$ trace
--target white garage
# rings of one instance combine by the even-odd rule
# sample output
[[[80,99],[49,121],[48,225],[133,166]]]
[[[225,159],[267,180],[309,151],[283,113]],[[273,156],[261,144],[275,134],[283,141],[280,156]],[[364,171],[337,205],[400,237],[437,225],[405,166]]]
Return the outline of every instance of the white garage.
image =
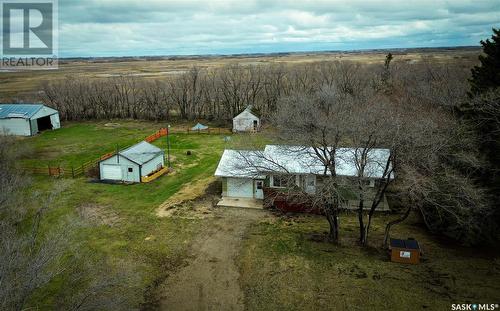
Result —
[[[261,176],[258,172],[251,167],[247,166],[243,166],[239,167],[238,164],[244,163],[252,158],[255,159],[257,158],[253,151],[231,150],[225,150],[222,156],[216,171],[215,176],[222,178],[222,197],[244,198],[263,199],[263,188],[265,176]]]
[[[104,160],[100,161],[99,166],[101,180],[113,181],[136,182],[143,182],[144,178],[161,170],[164,168],[164,151],[159,148],[144,141],[141,142],[124,150]]]
[[[122,170],[121,165],[117,164],[103,164],[102,169],[102,174],[101,179],[110,180],[122,180]]]
[[[227,188],[226,195],[232,197],[236,197],[253,198],[254,196],[253,185],[253,181],[252,179],[240,178],[227,178]]]
[[[57,110],[51,108],[41,104],[0,104],[0,135],[32,136],[42,131],[56,129],[60,128],[60,123],[59,114]]]

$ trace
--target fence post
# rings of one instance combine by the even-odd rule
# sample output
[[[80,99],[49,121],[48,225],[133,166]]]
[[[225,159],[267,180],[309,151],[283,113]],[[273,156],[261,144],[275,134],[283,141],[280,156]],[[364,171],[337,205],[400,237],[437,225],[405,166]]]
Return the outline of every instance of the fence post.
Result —
[[[72,165],[71,167],[72,177],[74,180],[75,176],[74,172],[74,168]]]
[[[49,163],[48,166],[48,175],[51,176],[51,168]]]

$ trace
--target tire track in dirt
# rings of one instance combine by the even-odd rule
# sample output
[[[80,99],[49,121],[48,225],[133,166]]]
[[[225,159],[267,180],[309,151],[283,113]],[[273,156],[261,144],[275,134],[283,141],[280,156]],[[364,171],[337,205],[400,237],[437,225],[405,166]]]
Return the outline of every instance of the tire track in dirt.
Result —
[[[161,287],[160,310],[244,310],[243,293],[239,284],[239,272],[235,261],[240,251],[242,239],[249,225],[266,216],[266,211],[258,210],[235,208],[225,208],[217,211],[215,217],[210,220],[210,224],[196,237],[189,251],[189,259],[186,265],[169,277]]]

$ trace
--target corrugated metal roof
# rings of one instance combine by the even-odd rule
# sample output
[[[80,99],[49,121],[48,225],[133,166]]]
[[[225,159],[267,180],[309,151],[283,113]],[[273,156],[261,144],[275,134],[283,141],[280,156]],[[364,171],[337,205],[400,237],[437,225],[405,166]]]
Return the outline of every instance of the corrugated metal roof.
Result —
[[[268,173],[301,174],[307,174],[322,175],[324,172],[324,165],[310,147],[297,146],[267,145],[263,151],[257,151],[225,150],[215,173],[215,176],[226,177],[239,177],[246,178],[261,175]],[[340,176],[357,176],[355,148],[338,148],[336,151],[336,173]],[[389,149],[373,149],[368,152],[368,161],[365,171],[365,177],[374,178],[383,178],[384,168],[390,153]]]
[[[29,119],[45,105],[39,104],[0,104],[0,119],[13,118],[22,118]]]
[[[119,152],[120,155],[140,165],[141,165],[151,160],[160,154],[163,154],[163,151],[159,148],[145,141],[139,143]]]
[[[259,170],[259,164],[261,160],[261,152],[257,151],[241,150],[224,150],[224,152],[219,163],[214,176],[223,177],[229,177],[252,178],[266,178]]]
[[[268,172],[276,172],[300,174],[309,174],[322,175],[324,171],[324,165],[320,160],[311,147],[274,145],[267,145],[263,153],[266,165],[269,166]],[[360,153],[361,149],[351,148],[337,148],[335,155],[336,173],[340,176],[357,176],[357,165],[358,157],[356,157],[356,152]],[[385,165],[390,155],[390,149],[370,149],[367,155],[368,160],[364,171],[365,177],[378,178],[383,177]]]

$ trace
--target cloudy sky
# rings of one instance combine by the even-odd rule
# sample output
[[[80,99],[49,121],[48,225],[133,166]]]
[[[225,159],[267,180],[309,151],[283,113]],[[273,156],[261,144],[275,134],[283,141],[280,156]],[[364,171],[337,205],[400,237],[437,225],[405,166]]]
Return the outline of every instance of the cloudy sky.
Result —
[[[184,0],[167,1],[153,0],[84,0],[59,0],[59,50],[62,57],[81,56],[177,55],[196,54],[221,54],[296,51],[342,50],[407,47],[424,47],[478,45],[479,40],[491,36],[491,27],[500,27],[500,0],[471,1],[453,0],[446,1],[408,0],[363,1],[353,0],[295,0],[268,1],[264,0],[214,0],[210,1]]]

